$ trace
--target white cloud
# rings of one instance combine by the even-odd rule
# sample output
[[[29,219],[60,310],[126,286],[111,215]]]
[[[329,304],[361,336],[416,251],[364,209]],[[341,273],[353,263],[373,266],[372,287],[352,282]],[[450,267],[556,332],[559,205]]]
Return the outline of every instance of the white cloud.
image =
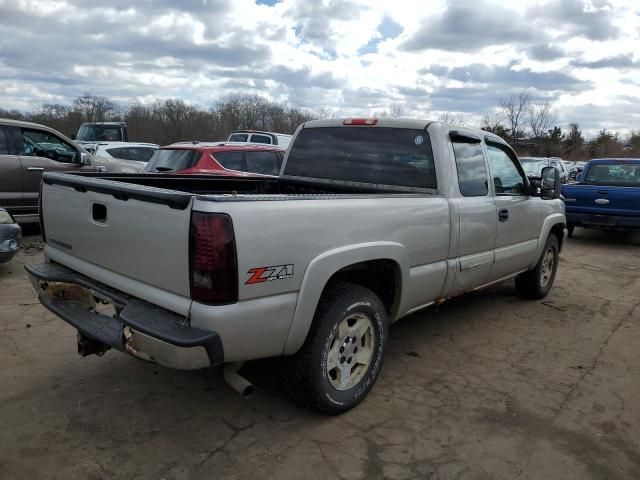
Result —
[[[0,27],[4,35],[0,47],[0,108],[34,109],[44,102],[68,102],[84,92],[109,96],[125,103],[148,102],[155,98],[181,97],[188,101],[208,104],[232,93],[253,93],[312,109],[326,108],[346,115],[375,113],[399,103],[405,115],[437,117],[443,110],[451,110],[471,120],[491,111],[503,95],[526,88],[538,96],[555,99],[562,122],[581,121],[587,129],[596,129],[615,119],[636,120],[629,99],[640,100],[640,55],[640,15],[628,0],[511,0],[506,9],[500,0],[437,0],[419,3],[409,0],[320,0],[313,2],[282,0],[271,6],[249,0],[159,0],[151,2],[107,1],[100,7],[90,0],[0,0]],[[383,38],[380,28],[385,21],[397,30],[393,38]],[[614,108],[630,112],[616,117]],[[632,124],[619,127],[639,128]]]

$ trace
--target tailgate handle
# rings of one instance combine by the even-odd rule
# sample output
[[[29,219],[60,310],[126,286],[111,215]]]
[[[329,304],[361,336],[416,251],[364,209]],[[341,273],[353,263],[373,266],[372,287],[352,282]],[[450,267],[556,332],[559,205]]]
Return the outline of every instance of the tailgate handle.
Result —
[[[107,209],[106,205],[97,203],[93,203],[91,211],[92,213],[92,220],[97,223],[105,224],[107,219]]]
[[[603,195],[607,195],[608,193],[608,191],[606,190],[598,190],[598,194]]]

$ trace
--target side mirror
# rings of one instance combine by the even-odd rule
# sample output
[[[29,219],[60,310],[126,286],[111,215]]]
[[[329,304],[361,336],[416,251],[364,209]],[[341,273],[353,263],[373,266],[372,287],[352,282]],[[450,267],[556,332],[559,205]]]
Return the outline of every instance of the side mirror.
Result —
[[[542,169],[541,176],[540,195],[543,200],[560,199],[561,188],[561,184],[559,171],[554,167],[546,167]]]
[[[88,153],[82,152],[80,154],[80,164],[83,165],[92,165],[92,162],[91,157]]]
[[[73,140],[76,140],[76,134],[74,133],[72,133],[70,138]]]

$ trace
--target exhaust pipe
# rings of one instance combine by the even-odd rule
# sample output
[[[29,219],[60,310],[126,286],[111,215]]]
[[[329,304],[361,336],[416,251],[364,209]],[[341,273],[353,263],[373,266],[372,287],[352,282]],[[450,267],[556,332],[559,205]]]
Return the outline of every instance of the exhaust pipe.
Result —
[[[239,362],[237,363],[231,363],[224,366],[223,372],[224,378],[228,385],[245,398],[249,398],[255,391],[255,387],[245,378],[238,374],[238,370],[243,366],[244,362]]]

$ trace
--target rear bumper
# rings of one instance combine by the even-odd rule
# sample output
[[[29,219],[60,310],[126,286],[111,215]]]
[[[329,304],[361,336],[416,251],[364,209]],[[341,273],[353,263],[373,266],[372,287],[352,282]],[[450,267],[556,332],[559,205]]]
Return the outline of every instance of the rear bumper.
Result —
[[[568,224],[576,226],[600,228],[640,228],[640,216],[636,217],[629,217],[595,214],[575,213],[567,212],[566,215]]]
[[[184,369],[197,369],[222,363],[224,359],[223,347],[218,333],[191,327],[184,317],[131,296],[89,278],[54,262],[25,266],[38,295],[39,301],[48,309],[74,327],[83,335],[120,351],[173,368]],[[95,299],[100,299],[113,305],[115,312],[112,317],[96,309]]]

